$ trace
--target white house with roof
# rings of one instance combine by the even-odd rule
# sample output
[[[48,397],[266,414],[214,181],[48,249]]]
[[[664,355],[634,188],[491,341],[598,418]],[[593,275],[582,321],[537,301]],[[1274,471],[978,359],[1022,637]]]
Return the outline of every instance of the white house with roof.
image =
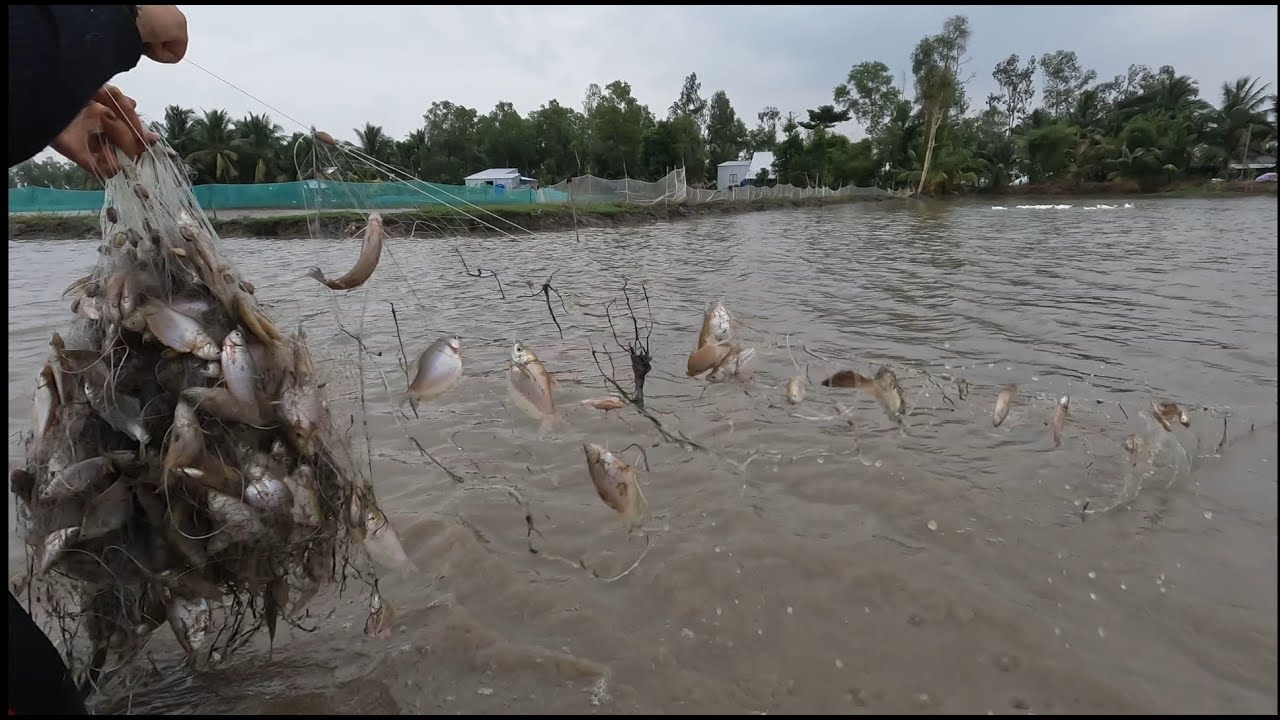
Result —
[[[772,167],[774,160],[774,153],[766,151],[754,152],[750,159],[740,160],[732,160],[721,163],[717,166],[717,178],[716,189],[722,190],[741,185],[745,181],[754,181],[762,170],[766,171],[770,179],[777,179]]]
[[[469,187],[491,186],[497,188],[511,190],[537,186],[538,180],[521,175],[517,168],[491,168],[471,175],[464,178],[464,184]]]

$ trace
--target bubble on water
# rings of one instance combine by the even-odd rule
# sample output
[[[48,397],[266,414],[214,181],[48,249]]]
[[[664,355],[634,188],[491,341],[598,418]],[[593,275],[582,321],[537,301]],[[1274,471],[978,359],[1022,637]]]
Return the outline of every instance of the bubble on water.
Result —
[[[1055,635],[1056,636],[1061,636],[1062,634],[1062,629],[1059,627],[1054,626],[1053,631]]]
[[[722,616],[722,608],[716,606],[715,611],[715,612],[717,616]]]
[[[1099,637],[1105,639],[1107,634],[1106,630],[1103,626],[1098,626],[1097,631]]]
[[[691,629],[687,628],[683,628],[681,631],[681,637],[688,639],[692,639],[696,636]]]
[[[841,659],[837,658],[834,661],[836,669],[844,669],[844,663]]]
[[[1090,579],[1096,579],[1096,572],[1091,570],[1087,573],[1087,577]]]
[[[763,636],[764,632],[762,628],[757,628],[757,635],[759,636]]]
[[[1162,585],[1159,589],[1159,590],[1161,594],[1165,594],[1167,592],[1167,588],[1166,588]]]
[[[488,696],[493,694],[493,689],[486,687],[482,687],[477,689],[477,693],[481,695]]]
[[[1127,586],[1125,583],[1121,583],[1120,585],[1120,589],[1123,591],[1127,590]]]
[[[927,524],[927,528],[931,531],[938,531],[938,526],[937,522],[933,520],[929,520]]]
[[[794,611],[792,606],[787,606],[786,609],[787,614],[790,615],[794,614]]]
[[[1090,592],[1089,595],[1091,600],[1095,600],[1095,602],[1098,598],[1097,594],[1093,592]]]
[[[870,614],[871,610],[868,606],[864,606],[864,614]]]
[[[822,457],[818,457],[817,459],[817,463],[822,464],[824,463],[824,459]]]
[[[722,550],[721,546],[716,545],[718,546],[713,546],[713,552],[718,553],[722,552]]]
[[[1037,376],[1033,376],[1032,379],[1033,382],[1039,382],[1039,378]]]
[[[1047,581],[1050,584],[1054,583],[1053,582],[1053,578],[1048,576]]]
[[[877,460],[874,462],[874,466],[878,468],[882,466],[883,464],[882,460]]]

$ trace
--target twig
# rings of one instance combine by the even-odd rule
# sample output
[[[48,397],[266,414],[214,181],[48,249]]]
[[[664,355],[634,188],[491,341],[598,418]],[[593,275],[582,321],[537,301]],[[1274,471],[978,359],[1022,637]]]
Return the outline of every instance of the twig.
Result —
[[[1222,417],[1223,423],[1223,433],[1222,438],[1219,443],[1217,447],[1216,452],[1220,454],[1223,447],[1224,447],[1227,437],[1227,418],[1225,415]]]
[[[645,548],[633,563],[625,570],[621,573],[615,576],[607,578],[600,578],[600,576],[595,570],[591,570],[593,577],[603,579],[604,582],[613,582],[625,577],[636,568],[656,543],[653,542],[650,536],[645,534],[646,543]]]
[[[552,279],[558,270],[557,268],[542,285],[540,289],[525,297],[536,297],[538,294],[543,296],[548,310],[551,317],[558,330],[561,339],[564,339],[563,330],[554,313],[550,300],[550,293],[555,292],[562,305],[562,309],[567,314],[567,308],[564,304],[563,298],[558,291],[551,284]]]
[[[464,479],[459,475],[445,466],[427,451],[416,438],[408,436],[411,442],[416,446],[420,453],[429,459],[447,474],[457,483],[463,483]]]
[[[458,255],[464,266],[464,273],[470,277],[481,278],[488,276],[494,278],[500,292],[501,299],[506,300],[505,293],[497,272],[492,270],[484,270],[478,267],[475,271],[471,271],[460,251],[456,246],[454,252]]]
[[[1117,404],[1119,408],[1126,420],[1130,419],[1127,413],[1123,407],[1123,403],[1117,402]]]
[[[398,320],[396,308],[393,302],[388,301],[390,306],[397,337],[401,353],[401,361],[402,369],[405,375],[407,383],[411,383],[409,368],[407,357]],[[410,405],[415,415],[415,419],[421,419],[415,405]]]
[[[361,338],[347,330],[346,328],[339,324],[339,330],[356,341],[362,351],[377,357],[381,357],[383,354],[379,351],[373,351],[368,349],[361,339]]]

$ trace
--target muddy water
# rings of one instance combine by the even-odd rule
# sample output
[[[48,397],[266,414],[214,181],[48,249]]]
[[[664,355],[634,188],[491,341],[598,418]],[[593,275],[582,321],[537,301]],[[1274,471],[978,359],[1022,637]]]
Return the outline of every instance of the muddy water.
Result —
[[[869,205],[763,213],[667,225],[497,240],[394,242],[369,288],[337,297],[301,275],[309,264],[343,272],[357,253],[353,242],[228,240],[225,248],[284,326],[304,321],[314,352],[329,361],[337,405],[358,403],[357,348],[333,318],[382,356],[367,358],[365,390],[377,491],[421,574],[383,580],[383,592],[399,611],[390,642],[363,637],[360,598],[349,597],[311,634],[292,629],[269,664],[264,653],[197,677],[160,658],[161,676],[146,677],[103,707],[119,712],[1089,712],[1277,712],[1277,537],[1277,212],[1274,200],[1137,200],[1130,209],[992,210],[989,204]],[[93,243],[10,242],[10,467],[20,464],[32,385],[50,333],[69,320],[58,293],[94,261]],[[603,414],[575,402],[605,392],[587,343],[615,350],[605,305],[625,343],[633,332],[620,289],[624,276],[650,293],[654,366],[645,391],[656,417],[707,447],[688,451],[665,441],[633,410]],[[398,422],[390,410],[404,384],[388,301],[395,302],[411,356],[444,332],[462,335],[468,377],[449,397]],[[704,299],[723,297],[758,353],[752,382],[712,385],[682,377]],[[642,475],[651,516],[633,537],[595,496],[585,472],[581,443],[644,446],[650,471]],[[556,373],[563,422],[544,428],[507,401],[503,376],[510,342],[519,337]],[[904,430],[892,425],[872,399],[815,385],[837,366],[871,372],[885,362],[897,370],[910,412]],[[1194,405],[1191,428],[1166,433],[1140,414],[1155,396]],[[804,405],[787,406],[781,387],[796,371],[792,358],[813,380]],[[993,429],[990,409],[1001,384],[1020,386],[1013,412]],[[1062,394],[1072,407],[1061,447],[1054,449],[1048,424]],[[1154,452],[1133,458],[1119,444],[1127,433],[1141,433]],[[417,453],[406,431],[463,480],[459,484]],[[502,487],[513,487],[533,511],[533,555],[522,509]],[[456,252],[499,279],[467,277]],[[550,299],[563,340],[538,289],[552,272]],[[23,553],[10,539],[11,572]],[[646,337],[644,300],[633,297]]]

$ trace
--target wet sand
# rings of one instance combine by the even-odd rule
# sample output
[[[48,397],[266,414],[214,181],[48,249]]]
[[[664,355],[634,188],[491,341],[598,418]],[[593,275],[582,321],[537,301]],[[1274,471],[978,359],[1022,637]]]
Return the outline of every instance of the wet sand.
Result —
[[[378,495],[422,574],[383,582],[383,593],[398,609],[391,641],[364,638],[362,596],[345,596],[316,633],[289,632],[269,663],[264,651],[193,677],[155,646],[163,676],[145,677],[101,706],[117,712],[400,712],[1276,713],[1276,206],[1269,199],[1136,201],[1129,210],[997,211],[977,204],[874,204],[703,219],[681,224],[537,236],[527,240],[393,241],[369,288],[337,297],[300,274],[306,266],[345,270],[358,245],[331,241],[226,241],[226,249],[284,327],[304,320],[313,350],[334,372],[335,403],[357,403],[354,342],[335,327],[334,316],[383,356],[368,359],[366,388]],[[20,464],[32,385],[50,333],[69,321],[58,293],[94,261],[91,241],[10,242],[10,466]],[[603,414],[575,403],[605,391],[588,349],[612,343],[603,306],[621,295],[622,273],[652,296],[654,368],[646,387],[651,409],[710,449],[685,450],[664,441],[632,409]],[[421,458],[393,418],[378,367],[397,394],[403,387],[388,300],[396,303],[411,356],[445,332],[461,334],[468,378],[405,427],[464,482],[460,484]],[[651,470],[641,477],[652,515],[644,527],[654,547],[628,575],[610,583],[604,579],[628,569],[646,545],[596,499],[581,456],[583,442],[644,446]],[[722,297],[759,353],[753,382],[709,386],[682,376],[704,301]],[[510,343],[519,338],[556,373],[565,424],[545,431],[506,401],[502,375]],[[910,413],[904,432],[868,398],[815,385],[838,366],[870,373],[883,362],[899,372]],[[1165,433],[1139,414],[1157,396],[1195,406],[1191,428]],[[813,378],[804,405],[786,405],[781,387],[794,372],[785,334],[797,361]],[[1134,463],[1119,443],[1134,431],[1160,444],[1154,463]],[[1021,389],[1008,420],[993,429],[989,412],[1000,387],[1010,381]],[[1063,393],[1073,404],[1062,447],[1054,450],[1047,423]],[[562,339],[535,290],[556,269]],[[501,487],[513,486],[531,505],[538,555],[528,552],[524,512]],[[497,269],[504,287],[464,275],[455,248],[474,266]],[[856,421],[807,419],[834,416],[837,401]],[[11,573],[23,553],[10,538]]]

